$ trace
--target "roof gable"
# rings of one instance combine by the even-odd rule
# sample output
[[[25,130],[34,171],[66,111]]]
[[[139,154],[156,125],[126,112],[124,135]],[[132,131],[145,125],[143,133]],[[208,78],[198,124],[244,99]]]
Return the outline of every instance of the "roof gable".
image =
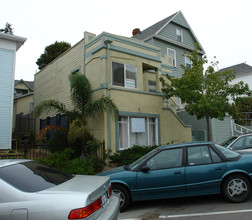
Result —
[[[33,91],[33,87],[34,83],[33,81],[25,81],[22,79],[20,80],[15,80],[15,86],[19,84],[20,83],[22,83],[26,85],[28,89],[31,89],[29,90]]]
[[[232,70],[234,70],[236,75],[237,76],[238,76],[250,73],[252,74],[252,66],[249,65],[245,63],[243,63],[235,65],[228,67],[218,70],[221,72]]]
[[[181,11],[179,11],[164,19],[151,26],[144,30],[133,36],[131,37],[142,41],[146,41],[156,36],[168,25],[172,22],[181,26],[189,30],[193,36],[199,46],[203,52],[204,54],[205,52],[199,41],[194,33],[191,28],[189,24]]]

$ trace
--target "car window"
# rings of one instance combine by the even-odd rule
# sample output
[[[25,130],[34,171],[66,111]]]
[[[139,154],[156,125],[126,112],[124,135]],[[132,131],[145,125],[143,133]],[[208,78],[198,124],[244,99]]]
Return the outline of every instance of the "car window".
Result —
[[[212,159],[213,163],[217,163],[222,162],[221,158],[210,148],[210,152]]]
[[[22,191],[29,192],[35,192],[47,189],[67,181],[73,177],[73,175],[67,174],[34,161],[24,162],[25,163],[16,164],[0,168],[0,178]]]
[[[217,144],[215,144],[216,148],[223,154],[226,159],[234,159],[239,157],[240,155],[240,154],[224,147]]]
[[[245,149],[252,148],[252,136],[246,136],[245,139]]]
[[[182,148],[178,148],[176,149],[162,150],[161,152],[157,154],[147,161],[147,166],[151,169],[149,170],[165,169],[174,167],[178,167],[182,166],[182,162],[183,150]]]
[[[188,147],[187,151],[188,153],[188,165],[190,165],[195,166],[193,165],[207,164],[211,163],[211,157],[208,148],[208,146],[196,146],[194,147]]]
[[[226,147],[232,143],[237,137],[232,137],[222,143],[221,142],[221,146]]]
[[[244,148],[245,137],[240,137],[242,138],[237,139],[230,147],[234,150],[239,150]]]

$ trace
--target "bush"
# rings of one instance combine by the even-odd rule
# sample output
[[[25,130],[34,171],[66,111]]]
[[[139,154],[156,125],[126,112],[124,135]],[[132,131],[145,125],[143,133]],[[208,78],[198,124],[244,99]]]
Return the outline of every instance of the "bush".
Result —
[[[95,173],[95,172],[92,161],[90,160],[83,159],[77,158],[72,158],[73,152],[73,150],[67,147],[64,151],[51,154],[48,158],[48,159],[43,160],[39,160],[39,161],[48,165],[56,168],[65,172],[73,174],[90,175],[96,174]]]
[[[129,164],[135,161],[141,157],[157,147],[159,146],[134,146],[130,148],[122,151],[118,153],[114,153],[114,154],[109,156],[109,159],[112,161],[110,162],[116,165],[116,166],[120,166],[124,165]]]

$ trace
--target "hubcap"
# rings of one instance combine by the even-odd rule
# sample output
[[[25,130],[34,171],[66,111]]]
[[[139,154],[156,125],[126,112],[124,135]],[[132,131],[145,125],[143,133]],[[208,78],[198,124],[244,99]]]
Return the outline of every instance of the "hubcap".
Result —
[[[124,205],[125,201],[125,197],[123,193],[119,190],[117,189],[113,189],[113,193],[117,196],[118,196],[120,203],[120,207],[122,207]]]
[[[239,179],[234,179],[230,181],[228,185],[228,192],[231,197],[238,196],[242,194],[242,193],[247,191],[247,186],[245,182],[243,180]]]

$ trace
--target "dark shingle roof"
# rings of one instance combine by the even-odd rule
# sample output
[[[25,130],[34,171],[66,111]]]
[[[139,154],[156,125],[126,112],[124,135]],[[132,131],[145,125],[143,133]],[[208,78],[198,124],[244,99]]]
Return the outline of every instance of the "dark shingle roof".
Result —
[[[28,88],[29,86],[30,90],[34,91],[33,90],[34,84],[34,81],[25,81],[22,79],[20,80],[15,80],[15,85],[19,83],[20,82],[22,82],[26,84]]]
[[[165,25],[172,20],[173,17],[178,13],[180,12],[177,12],[172,15],[160,21],[144,30],[139,32],[139,33],[131,37],[139,40],[143,40],[155,34]]]
[[[224,68],[218,71],[222,72],[227,71],[228,71],[233,69],[236,73],[237,77],[238,75],[242,75],[244,74],[251,73],[252,75],[252,66],[249,65],[245,63],[241,63],[241,64],[234,65],[229,67]]]

